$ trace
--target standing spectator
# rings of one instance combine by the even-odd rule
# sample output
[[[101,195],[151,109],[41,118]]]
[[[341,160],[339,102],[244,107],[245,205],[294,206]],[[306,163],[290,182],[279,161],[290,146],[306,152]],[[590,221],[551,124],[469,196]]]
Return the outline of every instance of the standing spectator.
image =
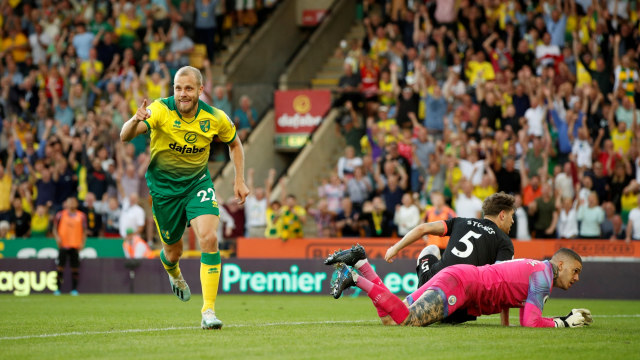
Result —
[[[473,194],[473,185],[468,179],[464,179],[460,181],[459,188],[460,188],[455,198],[455,203],[454,210],[458,217],[467,218],[475,218],[480,219],[482,216],[482,201]]]
[[[74,47],[79,58],[83,61],[89,60],[89,52],[92,48],[95,35],[91,32],[86,29],[86,23],[80,22],[75,25],[75,33],[72,37],[72,43]]]
[[[428,198],[433,191],[443,193],[445,190],[446,183],[445,182],[446,172],[446,168],[438,162],[434,160],[429,163],[429,167],[424,177],[424,185],[422,189],[422,194],[424,198]]]
[[[610,187],[609,182],[609,178],[605,176],[603,172],[604,168],[603,164],[597,161],[593,165],[593,170],[584,172],[584,177],[590,177],[592,185],[592,190],[596,192],[598,199],[605,199],[609,191]]]
[[[520,194],[516,194],[515,196],[514,209],[515,207],[514,218],[514,223],[511,228],[509,235],[511,237],[523,241],[531,240],[531,235],[529,230],[529,226],[528,215],[526,210],[523,206],[522,201],[522,197]]]
[[[371,181],[369,177],[365,176],[363,166],[355,167],[354,176],[347,181],[345,191],[345,197],[349,197],[353,206],[356,211],[361,211],[364,201],[368,199],[370,194],[372,191],[372,185]]]
[[[604,212],[598,203],[598,196],[594,191],[589,194],[587,205],[582,200],[578,212],[577,217],[580,222],[580,227],[579,234],[580,238],[589,239],[601,239],[601,224],[605,221],[605,216]]]
[[[542,37],[542,42],[536,46],[536,63],[539,64],[536,71],[538,75],[541,75],[544,67],[548,66],[552,66],[555,62],[561,55],[560,47],[551,43],[551,35],[547,32],[545,32]]]
[[[558,205],[559,215],[557,229],[557,237],[563,239],[572,239],[578,237],[578,223],[576,206],[577,208],[577,201],[575,201],[570,197],[562,197]]]
[[[332,174],[329,181],[323,180],[323,184],[318,188],[318,196],[323,199],[326,199],[327,203],[328,210],[335,213],[338,213],[340,209],[341,200],[344,195],[345,191],[345,185],[335,173]]]
[[[474,187],[473,194],[476,197],[481,201],[483,201],[487,198],[493,194],[497,192],[497,182],[491,166],[487,165],[485,168],[485,173],[482,177],[482,180],[480,184]]]
[[[304,236],[303,227],[306,222],[306,211],[302,206],[298,205],[295,195],[291,194],[286,194],[286,180],[284,177],[280,179],[280,185],[282,193],[282,202],[283,206],[280,210],[280,216],[282,223],[281,240],[286,241],[292,238],[303,238]]]
[[[317,207],[311,207],[311,201],[309,204],[307,209],[307,213],[312,216],[317,227],[316,232],[316,236],[321,237],[335,237],[335,225],[334,218],[336,214],[328,209],[328,204],[326,199],[320,199],[317,203]]]
[[[522,181],[521,184],[522,188],[521,191],[523,199],[523,205],[528,207],[530,204],[542,195],[541,182],[542,184],[540,177],[534,173],[530,178],[527,174],[524,163],[524,158],[521,158],[520,163],[520,172]]]
[[[338,170],[338,175],[341,180],[347,181],[352,177],[356,167],[363,166],[362,158],[356,156],[355,150],[353,146],[347,146],[345,149],[345,155],[339,158],[337,166]]]
[[[23,73],[25,70],[25,62],[29,52],[29,43],[28,39],[21,30],[18,24],[8,24],[8,36],[2,39],[2,54],[6,53],[11,56],[5,58],[7,59],[11,58]]]
[[[608,180],[608,199],[614,204],[616,212],[621,212],[621,200],[624,189],[628,186],[632,179],[631,173],[632,171],[631,166],[627,158],[623,156],[623,161],[617,162],[612,174]]]
[[[136,32],[142,24],[136,13],[135,5],[126,2],[122,8],[122,12],[115,12],[116,21],[115,32],[118,37],[119,45],[121,49],[126,49],[132,47],[137,38]]]
[[[424,182],[425,174],[430,165],[432,155],[435,154],[436,149],[434,143],[428,139],[428,131],[424,126],[416,126],[417,136],[411,140],[413,145],[413,158],[411,178],[411,190],[415,192],[419,192]]]
[[[90,192],[85,195],[84,203],[81,209],[85,216],[87,220],[87,235],[90,237],[97,237],[101,236],[103,230],[102,221],[102,216],[95,206],[96,204],[96,196]]]
[[[86,227],[86,219],[84,214],[78,210],[78,202],[76,198],[70,197],[65,201],[65,209],[58,212],[55,218],[53,229],[53,233],[59,249],[59,253],[57,263],[57,289],[53,295],[60,295],[63,281],[63,274],[67,260],[69,259],[72,275],[72,285],[71,296],[78,296],[77,288],[80,275],[79,266],[80,266],[79,253],[85,246],[87,234]]]
[[[366,135],[365,127],[363,128],[361,119],[357,114],[351,102],[347,101],[345,104],[345,108],[339,122],[340,132],[344,136],[347,146],[353,147],[357,156],[362,156],[362,150],[360,142],[362,137]]]
[[[528,135],[532,135],[538,137],[543,136],[544,131],[543,131],[546,121],[545,121],[547,113],[547,107],[540,98],[536,96],[531,96],[531,107],[525,111],[524,116],[526,118],[528,126]]]
[[[13,179],[12,177],[11,168],[9,165],[13,163],[14,153],[13,149],[14,147],[13,145],[9,145],[9,149],[7,159],[5,163],[0,165],[0,221],[5,221],[9,220],[11,209],[11,199],[10,197]]]
[[[37,190],[37,196],[35,204],[36,206],[41,205],[45,205],[50,208],[54,206],[54,201],[56,198],[56,182],[52,178],[50,168],[44,167],[40,173],[41,178],[35,181],[35,186]]]
[[[23,199],[19,196],[12,199],[13,208],[11,213],[9,217],[9,222],[11,227],[11,231],[16,238],[26,238],[30,237],[31,233],[31,214],[23,209]]]
[[[433,95],[430,95],[427,91],[424,99],[426,112],[426,115],[424,123],[425,128],[432,134],[437,135],[441,135],[445,127],[445,123],[444,122],[447,109],[447,104],[446,100],[442,94],[441,88],[437,85],[434,85]]]
[[[47,50],[54,41],[47,34],[43,32],[43,28],[40,24],[36,23],[35,26],[35,32],[29,35],[29,44],[31,48],[31,54],[34,64],[38,65],[42,63],[46,63],[47,59]]]
[[[557,1],[555,6],[548,3],[543,3],[544,17],[546,28],[551,38],[551,44],[563,48],[565,41],[565,37],[567,22],[567,15],[569,12],[569,8],[571,1],[564,1],[565,8],[561,10],[561,5],[562,1]]]
[[[496,174],[496,176],[498,183],[498,191],[502,191],[508,194],[512,194],[512,195],[520,193],[521,189],[521,180],[522,178],[520,173],[515,167],[515,159],[510,156],[504,159],[504,167],[499,170]]]
[[[433,191],[430,193],[432,206],[428,208],[424,216],[424,222],[431,222],[441,220],[447,220],[456,217],[456,213],[448,206],[446,205],[444,196],[441,192]],[[427,242],[428,245],[436,245],[443,252],[448,243],[449,237],[430,235],[429,234]]]
[[[212,101],[213,107],[223,111],[229,117],[232,113],[232,106],[230,100],[229,102],[228,88],[226,89],[222,86],[216,86],[214,89],[214,95]]]
[[[622,218],[617,212],[616,214],[616,209],[612,202],[609,201],[602,204],[602,208],[605,214],[605,219],[601,226],[602,238],[605,239],[615,240],[619,239],[621,240],[626,238],[625,227],[623,223]]]
[[[169,49],[171,53],[175,56],[179,67],[189,65],[189,55],[193,52],[194,48],[194,44],[192,40],[187,36],[186,36],[184,28],[180,25],[175,22],[171,27],[175,30],[169,32],[172,34],[171,43]]]
[[[341,210],[335,218],[335,224],[338,236],[343,237],[356,237],[360,236],[360,213],[354,209],[351,199],[347,195],[342,199]]]
[[[116,197],[112,196],[107,198],[106,204],[104,204],[103,219],[103,223],[105,224],[104,237],[120,237],[120,223],[122,212]]]
[[[571,160],[583,171],[587,169],[591,169],[592,165],[592,146],[589,139],[588,131],[586,127],[581,127],[578,131],[578,139],[574,140],[570,157]]]
[[[420,212],[417,206],[413,202],[413,198],[411,193],[405,193],[402,198],[402,204],[397,206],[394,217],[394,222],[398,229],[397,236],[405,236],[408,232],[420,223]]]
[[[560,194],[561,198],[566,198],[573,199],[575,196],[575,188],[573,178],[573,166],[572,162],[566,162],[563,166],[563,171],[557,174],[554,179],[555,188],[555,192]]]
[[[119,233],[122,238],[126,238],[134,236],[139,236],[145,232],[146,216],[144,210],[139,204],[139,198],[137,193],[132,193],[127,197],[126,206],[123,206],[118,226],[119,226]]]
[[[611,109],[611,113],[607,116],[611,138],[613,145],[614,151],[620,154],[624,154],[628,153],[632,143],[633,138],[637,128],[638,110],[630,103],[629,99],[625,97],[623,101],[623,104],[627,103],[631,113],[631,116],[627,117],[620,114],[619,116],[617,111],[616,116],[618,121],[617,126],[613,120],[614,116],[613,113],[617,107],[617,101],[613,100],[613,104]],[[628,120],[631,120],[629,125]],[[619,110],[623,108],[618,108]]]
[[[68,165],[66,158],[60,157],[52,170],[52,178],[55,184],[55,195],[53,203],[54,208],[52,209],[56,212],[61,210],[64,201],[70,197],[76,197],[77,195],[78,179],[75,173]]]
[[[109,183],[109,176],[102,168],[101,162],[99,158],[95,157],[92,161],[92,166],[87,172],[87,183],[88,191],[93,193],[97,199],[102,199],[107,190]]]
[[[196,12],[195,23],[195,43],[201,44],[205,44],[207,49],[207,57],[212,62],[214,61],[215,41],[215,36],[217,24],[216,21],[216,7],[219,0],[195,0],[195,7]]]
[[[556,202],[549,184],[543,183],[540,187],[540,196],[530,203],[528,211],[531,216],[536,215],[533,226],[533,230],[536,238],[552,238],[555,236],[558,219],[558,212],[556,208]]]
[[[239,203],[235,196],[231,196],[223,205],[228,214],[233,220],[233,228],[229,231],[228,227],[224,229],[225,235],[227,236],[227,240],[231,240],[231,243],[235,242],[235,238],[244,236],[244,234],[246,223],[245,211],[244,206]]]
[[[245,236],[255,238],[264,237],[266,226],[266,214],[268,201],[265,195],[265,187],[254,187],[254,176],[255,172],[253,168],[249,168],[247,171],[247,185],[250,191],[248,196],[246,198],[244,206],[245,214],[245,220],[246,231]],[[270,173],[273,172],[274,174],[269,176],[275,176],[275,170],[276,169],[270,169]]]
[[[390,237],[392,233],[389,227],[390,221],[390,214],[387,210],[384,200],[379,196],[375,196],[371,201],[367,201],[363,204],[362,213],[362,219],[365,226],[365,233],[367,237]]]
[[[638,198],[638,206],[632,209],[629,213],[628,224],[627,222],[626,242],[630,242],[631,240],[640,241],[640,195]]]
[[[45,237],[48,235],[49,225],[49,215],[48,208],[44,205],[38,205],[31,219],[31,237]]]
[[[349,102],[351,103],[353,107],[361,108],[362,95],[360,94],[361,84],[360,76],[356,73],[354,73],[353,67],[349,64],[345,63],[343,67],[344,74],[339,78],[337,92],[340,96],[334,102],[333,106],[338,107]]]
[[[251,105],[251,99],[247,95],[243,95],[240,99],[239,104],[239,108],[235,110],[234,117],[234,122],[237,128],[239,138],[243,142],[246,140],[250,133],[255,127],[257,123],[258,119],[258,115],[255,109]]]

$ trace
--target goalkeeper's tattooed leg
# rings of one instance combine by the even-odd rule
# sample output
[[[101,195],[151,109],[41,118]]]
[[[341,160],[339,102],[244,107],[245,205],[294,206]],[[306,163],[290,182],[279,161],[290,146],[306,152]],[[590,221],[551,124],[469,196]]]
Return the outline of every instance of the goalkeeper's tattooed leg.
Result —
[[[421,297],[410,306],[410,314],[401,325],[408,326],[426,326],[444,319],[444,304],[442,296],[438,292],[431,290],[427,290]]]

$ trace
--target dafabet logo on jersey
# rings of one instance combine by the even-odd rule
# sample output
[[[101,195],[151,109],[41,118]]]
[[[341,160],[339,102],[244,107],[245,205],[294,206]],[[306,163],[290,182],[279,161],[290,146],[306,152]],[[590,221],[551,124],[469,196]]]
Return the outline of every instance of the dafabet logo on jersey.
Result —
[[[194,145],[191,146],[187,145],[182,145],[175,143],[171,143],[169,146],[170,149],[175,151],[181,154],[195,154],[204,152],[207,148],[199,148]]]

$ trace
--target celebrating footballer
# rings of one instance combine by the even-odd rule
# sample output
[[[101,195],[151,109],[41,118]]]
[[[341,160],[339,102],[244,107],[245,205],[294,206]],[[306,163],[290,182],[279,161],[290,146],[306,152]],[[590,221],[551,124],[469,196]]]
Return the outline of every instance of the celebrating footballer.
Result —
[[[220,329],[223,323],[215,316],[215,305],[221,269],[221,262],[216,231],[219,224],[219,212],[216,195],[208,168],[210,145],[215,136],[229,146],[230,155],[235,167],[234,193],[241,205],[250,191],[244,182],[244,151],[240,140],[236,135],[236,128],[224,111],[212,107],[198,99],[203,90],[203,77],[199,70],[188,65],[179,69],[174,78],[174,96],[155,100],[148,107],[146,98],[134,116],[125,123],[120,134],[122,141],[129,141],[141,134],[149,132],[151,139],[151,160],[145,175],[152,199],[153,215],[163,246],[160,256],[161,261],[168,274],[173,293],[182,301],[188,301],[191,295],[190,290],[180,271],[179,262],[183,247],[182,237],[186,225],[192,227],[202,250],[200,275],[203,297],[202,318],[201,325],[203,329]]]

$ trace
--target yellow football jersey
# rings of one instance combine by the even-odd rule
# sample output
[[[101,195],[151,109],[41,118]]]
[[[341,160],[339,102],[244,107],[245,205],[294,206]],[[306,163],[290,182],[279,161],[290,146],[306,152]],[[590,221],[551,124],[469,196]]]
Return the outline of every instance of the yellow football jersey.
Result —
[[[156,100],[146,108],[151,117],[144,121],[150,133],[151,142],[150,144],[151,160],[145,176],[152,196],[177,197],[183,196],[187,192],[201,180],[210,177],[208,169],[208,162],[211,142],[216,134],[226,144],[233,142],[236,136],[236,129],[232,122],[224,112],[218,109],[214,108],[199,100],[198,109],[194,118],[183,118],[177,110],[174,97],[169,97]]]

